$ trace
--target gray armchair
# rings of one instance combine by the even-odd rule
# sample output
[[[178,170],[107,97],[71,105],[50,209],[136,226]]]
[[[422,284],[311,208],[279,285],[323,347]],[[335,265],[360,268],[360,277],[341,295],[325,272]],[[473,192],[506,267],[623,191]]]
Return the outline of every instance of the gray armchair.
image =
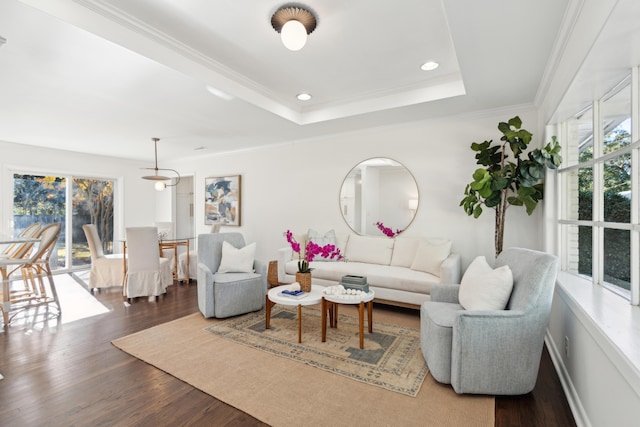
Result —
[[[536,382],[546,329],[549,319],[553,292],[558,266],[558,258],[548,254],[523,248],[510,248],[504,250],[496,260],[495,267],[508,265],[512,272],[514,286],[506,309],[498,311],[466,311],[458,302],[459,285],[438,285],[431,290],[431,301],[424,302],[421,307],[421,349],[433,377],[439,382],[451,384],[456,393],[490,394],[495,395],[516,395],[531,392]]]
[[[224,240],[238,249],[245,247],[245,240],[241,233],[210,233],[199,235],[197,257],[198,262],[197,275],[198,306],[204,317],[224,318],[259,310],[264,306],[267,287],[265,275],[266,266],[258,262],[254,263],[255,273],[222,273],[218,272],[222,256],[222,245]]]

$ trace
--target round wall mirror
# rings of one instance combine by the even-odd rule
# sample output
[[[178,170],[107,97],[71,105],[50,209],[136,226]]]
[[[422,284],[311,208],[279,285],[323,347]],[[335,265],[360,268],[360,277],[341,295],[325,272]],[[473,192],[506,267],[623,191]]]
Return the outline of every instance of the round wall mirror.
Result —
[[[361,235],[393,237],[406,229],[414,219],[418,207],[419,197],[417,184],[413,176],[408,169],[398,162],[388,158],[371,158],[358,164],[348,173],[343,182],[340,193],[340,208],[344,219],[352,230]]]

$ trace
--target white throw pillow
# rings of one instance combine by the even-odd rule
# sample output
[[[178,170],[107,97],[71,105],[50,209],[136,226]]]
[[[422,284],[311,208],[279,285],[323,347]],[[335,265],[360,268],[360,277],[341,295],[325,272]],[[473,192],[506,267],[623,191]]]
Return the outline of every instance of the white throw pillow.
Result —
[[[397,237],[395,240],[391,262],[391,265],[409,268],[412,265],[420,240],[415,238],[409,238]]]
[[[232,245],[225,241],[223,241],[222,250],[222,255],[220,265],[218,269],[218,273],[224,273],[239,272],[250,273],[254,271],[253,268],[255,258],[256,242],[252,243],[240,249],[237,249]]]
[[[374,237],[355,235],[350,235],[346,249],[346,257],[348,261],[385,265],[389,265],[390,263],[394,243],[394,239],[390,239],[386,237]]]
[[[313,229],[309,229],[307,234],[309,242],[313,242],[323,248],[325,245],[330,244],[335,246],[337,241],[335,232],[333,229],[328,231],[323,235]],[[336,259],[326,258],[319,254],[314,257],[314,261],[336,261]]]
[[[490,267],[484,256],[477,256],[469,266],[462,278],[459,293],[459,300],[461,305],[467,310],[503,310],[506,306],[510,297],[513,287],[513,278],[511,270],[508,266],[504,266],[494,269]]]
[[[426,272],[440,277],[440,268],[441,264],[450,254],[452,242],[451,241],[445,240],[438,242],[423,240],[419,244],[413,261],[410,268],[414,270]]]
[[[336,234],[336,245],[337,247],[340,251],[343,256],[345,256],[347,243],[349,238],[349,234]]]

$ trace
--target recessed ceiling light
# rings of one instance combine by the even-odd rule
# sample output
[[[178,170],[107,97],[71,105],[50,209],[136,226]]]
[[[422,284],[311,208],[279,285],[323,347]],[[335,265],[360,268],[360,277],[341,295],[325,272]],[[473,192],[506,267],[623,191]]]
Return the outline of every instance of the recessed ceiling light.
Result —
[[[440,66],[439,65],[437,62],[429,61],[421,65],[421,69],[425,71],[431,71],[436,69]]]
[[[303,101],[307,101],[311,99],[312,97],[310,94],[306,93],[301,93],[296,96],[298,100]]]
[[[234,97],[231,95],[221,90],[208,85],[207,84],[206,88],[210,93],[220,98],[228,101],[233,99]]]

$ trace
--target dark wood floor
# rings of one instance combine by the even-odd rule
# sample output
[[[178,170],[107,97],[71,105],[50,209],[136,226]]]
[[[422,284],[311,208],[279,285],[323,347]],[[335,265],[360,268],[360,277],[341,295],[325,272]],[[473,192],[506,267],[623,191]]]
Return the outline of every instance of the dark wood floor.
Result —
[[[110,312],[67,323],[54,320],[42,321],[45,311],[18,316],[13,324],[0,333],[0,371],[6,379],[0,381],[0,426],[175,426],[182,425],[205,426],[256,426],[264,424],[252,417],[125,353],[111,345],[111,340],[196,312],[196,285],[172,285],[167,295],[158,302],[138,300],[129,307],[123,305],[120,289],[104,290],[94,295]],[[549,356],[545,349],[536,388],[525,396],[496,398],[496,426],[576,426]],[[376,310],[390,308],[376,305]]]

